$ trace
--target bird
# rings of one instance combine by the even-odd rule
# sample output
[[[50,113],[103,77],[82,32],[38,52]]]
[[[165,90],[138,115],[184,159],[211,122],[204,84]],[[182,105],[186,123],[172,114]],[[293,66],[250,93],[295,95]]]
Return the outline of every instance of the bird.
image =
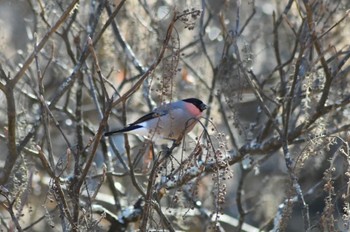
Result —
[[[110,131],[103,134],[106,136],[111,136],[117,134],[124,133],[133,134],[144,137],[148,140],[154,141],[161,140],[167,140],[178,141],[183,138],[183,136],[192,130],[202,115],[202,112],[207,109],[207,105],[197,98],[188,98],[162,105],[156,108],[151,112],[143,116],[123,129]]]

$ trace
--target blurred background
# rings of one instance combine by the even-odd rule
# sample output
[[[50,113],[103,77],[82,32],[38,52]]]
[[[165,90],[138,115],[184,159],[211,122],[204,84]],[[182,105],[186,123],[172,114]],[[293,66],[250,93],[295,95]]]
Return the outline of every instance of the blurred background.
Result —
[[[350,4],[347,0],[291,1],[286,0],[244,1],[235,0],[123,1],[62,1],[0,0],[0,181],[0,231],[151,231],[348,231],[350,214],[349,197],[349,165],[350,79],[349,12]],[[150,144],[141,137],[117,135],[106,139],[102,132],[122,128],[163,103],[190,97],[199,98],[209,106],[195,129],[183,139],[181,145],[171,150],[171,155],[164,160],[165,147]]]

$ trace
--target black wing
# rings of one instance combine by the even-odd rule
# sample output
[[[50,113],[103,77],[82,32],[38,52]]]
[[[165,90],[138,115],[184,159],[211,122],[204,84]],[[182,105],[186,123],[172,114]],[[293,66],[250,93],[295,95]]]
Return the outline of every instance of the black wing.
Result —
[[[119,130],[111,131],[105,133],[104,135],[106,136],[110,136],[117,133],[121,133],[126,132],[137,129],[143,127],[139,125],[131,125],[127,127]]]
[[[154,112],[156,111],[149,113],[143,116],[134,122],[129,125],[131,126],[136,125],[152,119],[161,117],[161,116],[165,115],[165,112]]]

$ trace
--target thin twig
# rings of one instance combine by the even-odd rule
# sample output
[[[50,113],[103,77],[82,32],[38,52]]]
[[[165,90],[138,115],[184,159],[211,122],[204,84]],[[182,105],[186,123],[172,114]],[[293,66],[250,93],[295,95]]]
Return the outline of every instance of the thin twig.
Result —
[[[6,183],[14,166],[19,155],[16,144],[16,126],[17,120],[15,98],[13,89],[14,85],[11,84],[11,80],[9,78],[5,73],[0,65],[0,78],[6,80],[6,84],[0,86],[6,96],[7,104],[8,137],[7,141],[8,153],[6,160],[5,165],[2,171],[0,171],[0,186]]]
[[[71,3],[63,13],[62,15],[56,22],[46,33],[42,39],[38,44],[36,49],[32,52],[23,64],[23,65],[19,71],[14,77],[11,81],[11,86],[15,86],[16,83],[20,80],[27,70],[35,57],[35,54],[39,52],[50,38],[53,33],[57,31],[57,30],[66,20],[70,15],[70,13],[75,7],[79,0],[73,0]]]

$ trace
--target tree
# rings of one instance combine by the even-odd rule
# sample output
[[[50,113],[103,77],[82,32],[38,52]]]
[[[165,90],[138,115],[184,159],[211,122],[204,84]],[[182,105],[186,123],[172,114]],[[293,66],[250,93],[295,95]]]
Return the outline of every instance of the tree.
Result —
[[[9,16],[3,26],[0,77],[2,130],[0,146],[3,150],[0,174],[1,216],[1,229],[15,231],[52,229],[59,231],[131,231],[135,230],[244,231],[264,230],[285,231],[296,231],[317,229],[326,231],[349,230],[349,116],[349,45],[347,41],[349,34],[346,23],[349,19],[349,4],[346,0],[245,2],[237,1],[179,1],[172,3],[161,1],[75,1],[68,3],[53,1],[35,1],[1,2],[1,15]],[[188,97],[198,97],[210,106],[192,133],[183,137],[180,142],[159,146],[134,136],[122,135],[106,138],[103,132],[116,128],[121,128],[158,105]]]

